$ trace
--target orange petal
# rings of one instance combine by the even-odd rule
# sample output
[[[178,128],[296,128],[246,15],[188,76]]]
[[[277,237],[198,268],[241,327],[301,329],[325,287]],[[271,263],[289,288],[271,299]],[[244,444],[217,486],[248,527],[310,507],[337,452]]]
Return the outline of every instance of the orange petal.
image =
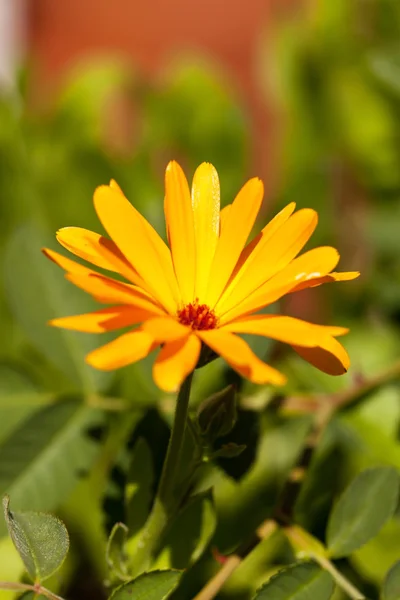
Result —
[[[161,343],[173,341],[183,337],[187,337],[191,333],[191,329],[179,323],[177,320],[170,317],[156,317],[148,320],[143,324],[142,329],[152,335],[154,340]]]
[[[201,341],[194,335],[189,335],[188,337],[166,343],[161,350],[153,366],[153,377],[156,384],[163,390],[167,392],[176,392],[179,388],[184,380],[195,368],[199,358],[201,347]]]
[[[211,270],[209,286],[205,301],[209,305],[214,307],[228,281],[252,230],[262,202],[264,189],[261,181],[254,177],[244,185],[235,199],[226,217],[218,242]]]
[[[311,323],[293,317],[277,315],[256,315],[234,321],[222,327],[222,330],[237,333],[244,333],[264,336],[276,340],[289,344],[308,347],[319,346],[325,339],[331,335],[343,335],[349,332],[347,328],[324,326]]]
[[[210,272],[216,249],[219,236],[220,222],[220,192],[218,175],[216,170],[210,163],[202,163],[197,169],[194,175],[192,187],[192,201],[195,235],[196,261],[194,297],[203,301],[208,287]]]
[[[98,248],[100,244],[105,246],[121,260],[126,260],[113,241],[106,238],[94,232],[78,227],[65,227],[57,231],[56,236],[59,243],[68,250],[77,256],[95,265],[108,270],[115,271],[115,266],[109,261],[102,256]]]
[[[165,194],[164,209],[170,248],[176,276],[183,300],[186,305],[194,299],[195,255],[194,222],[189,185],[181,168],[176,162],[172,160],[167,167],[165,177]]]
[[[344,347],[335,339],[331,337],[326,339],[321,346],[312,348],[296,346],[292,347],[301,357],[321,371],[330,375],[341,375],[347,372],[350,365],[350,359]]]
[[[102,309],[95,312],[61,318],[57,318],[49,321],[49,325],[66,329],[91,333],[100,333],[110,331],[140,323],[149,317],[154,315],[143,309],[130,306],[116,306]]]
[[[43,254],[53,262],[62,268],[69,273],[78,273],[84,275],[88,275],[96,272],[62,255],[55,251],[46,248],[42,248]]]
[[[103,225],[110,236],[143,280],[148,291],[170,312],[175,313],[179,298],[179,294],[169,249],[151,226],[129,202],[121,192],[112,187],[101,186],[95,190],[94,202],[97,213]]]
[[[292,261],[292,262],[252,293],[240,303],[227,312],[223,315],[219,315],[221,324],[229,322],[241,316],[250,312],[254,312],[276,301],[296,287],[299,283],[319,276],[323,276],[331,271],[338,264],[339,256],[337,250],[331,247],[319,247],[305,253]]]
[[[143,285],[143,281],[124,256],[114,242],[98,234],[82,228],[76,227],[67,227],[60,229],[57,233],[57,241],[68,250],[77,256],[102,268],[119,273],[137,285]]]
[[[140,289],[128,284],[114,280],[103,275],[95,273],[90,273],[89,275],[77,273],[68,273],[65,277],[75,285],[91,295],[97,300],[102,303],[121,304],[126,304],[147,310],[155,315],[165,315],[165,310],[154,303],[148,295]]]
[[[217,305],[218,309],[224,312],[238,303],[266,281],[285,267],[301,250],[312,234],[317,224],[318,218],[317,213],[310,209],[303,209],[292,215],[294,204],[290,204],[278,214],[244,250],[239,260],[231,281]]]
[[[356,279],[360,276],[360,272],[356,271],[354,272],[332,272],[327,275],[318,277],[313,277],[308,280],[303,282],[299,284],[294,288],[289,291],[296,292],[308,288],[312,287],[316,287],[325,283],[333,282],[348,281]]]
[[[93,351],[86,356],[86,362],[90,365],[98,369],[107,371],[117,369],[138,361],[147,356],[157,345],[148,333],[139,329],[120,336],[111,342]]]
[[[238,336],[226,331],[219,329],[205,331],[198,331],[197,333],[204,343],[226,360],[229,365],[242,376],[250,380],[255,383],[261,384],[270,383],[277,385],[282,385],[286,382],[286,378],[280,373],[272,367],[260,360],[252,351],[246,342]]]

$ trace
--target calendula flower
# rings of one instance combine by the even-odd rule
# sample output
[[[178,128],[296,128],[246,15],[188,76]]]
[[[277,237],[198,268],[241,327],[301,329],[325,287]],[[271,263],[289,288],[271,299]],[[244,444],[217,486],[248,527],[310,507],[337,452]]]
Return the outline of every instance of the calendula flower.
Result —
[[[66,271],[66,278],[104,304],[111,305],[91,313],[55,319],[50,322],[52,326],[92,333],[131,328],[114,340],[90,353],[86,358],[87,363],[98,369],[113,370],[138,361],[156,349],[160,349],[153,368],[153,376],[157,386],[166,391],[175,391],[198,363],[202,347],[208,348],[221,357],[238,373],[256,383],[285,384],[285,376],[258,358],[239,334],[261,335],[291,345],[298,354],[319,369],[332,375],[344,374],[350,365],[345,348],[335,339],[349,331],[343,327],[317,325],[285,315],[257,314],[261,309],[275,302],[287,294],[328,282],[355,279],[359,272],[334,273],[339,257],[337,250],[332,247],[319,247],[297,256],[313,233],[318,221],[317,213],[309,208],[295,212],[295,204],[291,203],[272,219],[256,237],[247,243],[262,202],[263,184],[257,177],[248,181],[231,204],[220,210],[220,190],[217,172],[211,164],[202,163],[195,172],[191,193],[182,169],[175,161],[166,168],[164,209],[169,247],[139,212],[133,207],[115,182],[97,188],[94,194],[94,204],[98,217],[111,239],[78,227],[67,227],[58,231],[57,238],[61,245],[78,257],[96,266],[122,276],[126,282],[114,279],[47,249],[43,252]]]

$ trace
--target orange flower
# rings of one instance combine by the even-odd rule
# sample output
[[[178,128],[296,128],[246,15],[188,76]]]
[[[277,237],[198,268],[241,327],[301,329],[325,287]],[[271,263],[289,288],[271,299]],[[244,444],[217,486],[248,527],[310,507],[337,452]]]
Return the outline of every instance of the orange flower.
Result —
[[[320,247],[297,256],[312,235],[318,220],[315,210],[304,209],[294,212],[295,204],[289,204],[246,246],[262,202],[264,184],[257,178],[250,179],[240,191],[232,204],[220,211],[220,192],[217,172],[211,164],[203,163],[195,172],[191,194],[183,171],[176,162],[171,162],[166,169],[164,206],[169,248],[152,227],[129,202],[115,182],[97,188],[94,195],[94,204],[99,218],[111,239],[81,228],[67,227],[57,232],[57,240],[70,252],[94,265],[121,274],[128,282],[117,281],[45,248],[44,253],[66,271],[66,278],[101,302],[112,306],[91,313],[51,320],[50,325],[85,332],[103,332],[129,327],[133,329],[89,354],[85,360],[98,369],[113,370],[138,361],[161,346],[153,368],[153,376],[157,386],[166,391],[175,391],[198,363],[202,344],[221,356],[238,373],[256,383],[284,384],[286,378],[275,369],[261,361],[238,334],[246,333],[264,336],[289,344],[305,359],[324,372],[334,375],[345,373],[349,366],[348,354],[335,337],[348,333],[346,328],[312,324],[289,316],[256,314],[262,308],[277,301],[286,294],[327,282],[355,279],[359,272],[333,273],[339,259],[338,251],[331,247]]]

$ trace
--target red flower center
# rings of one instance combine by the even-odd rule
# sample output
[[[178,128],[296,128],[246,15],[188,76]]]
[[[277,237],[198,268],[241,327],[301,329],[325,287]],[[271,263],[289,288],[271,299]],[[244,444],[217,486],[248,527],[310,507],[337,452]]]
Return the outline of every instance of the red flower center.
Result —
[[[214,329],[217,324],[217,319],[213,310],[209,308],[206,304],[199,304],[198,298],[192,303],[187,304],[184,308],[178,311],[178,318],[180,323],[184,325],[189,326],[194,330],[205,330]]]

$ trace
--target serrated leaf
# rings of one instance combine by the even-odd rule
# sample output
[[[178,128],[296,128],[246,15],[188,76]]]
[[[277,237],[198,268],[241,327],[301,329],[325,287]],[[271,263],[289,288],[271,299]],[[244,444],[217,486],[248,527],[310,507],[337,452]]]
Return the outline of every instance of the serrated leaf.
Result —
[[[118,522],[113,527],[107,543],[106,556],[107,563],[113,574],[117,576],[120,579],[124,580],[129,579],[128,574],[126,560],[125,546],[128,534],[128,528],[122,523]]]
[[[397,503],[399,488],[399,476],[395,468],[389,467],[378,467],[368,469],[359,474],[351,483],[340,498],[330,515],[327,531],[327,545],[329,555],[336,558],[346,556],[361,547],[377,534],[385,523],[394,513]]]
[[[385,580],[383,584],[382,593],[382,600],[400,600],[400,561],[397,561],[391,568],[387,574]]]
[[[69,538],[67,530],[61,520],[51,514],[31,512],[11,511],[9,496],[5,496],[3,500],[4,513],[9,533],[18,552],[32,580],[40,583],[55,573],[61,566],[68,552],[69,546]]]
[[[186,568],[198,560],[209,543],[214,533],[216,525],[216,518],[214,506],[210,492],[208,492],[194,496],[188,504],[176,518],[169,530],[166,537],[163,550],[157,560],[156,566],[160,568],[166,568],[173,565],[180,569]]]
[[[253,600],[330,600],[334,590],[334,585],[331,575],[313,563],[301,563],[293,565],[279,572],[274,576],[256,592]]]
[[[176,570],[166,570],[162,571],[154,571],[147,573],[141,575],[132,581],[122,585],[113,592],[108,600],[131,600],[135,599],[146,600],[164,600],[174,590],[178,583],[181,576],[181,572]]]
[[[75,400],[65,400],[44,408],[27,420],[5,441],[0,446],[0,495],[9,494],[16,505],[21,509],[46,510],[54,510],[60,503],[64,502],[84,471],[89,469],[97,454],[99,446],[88,434],[88,428],[101,425],[105,416],[99,411],[92,409]],[[0,519],[0,535],[4,535],[6,531],[5,522]]]
[[[98,346],[98,336],[69,331],[48,326],[47,321],[55,317],[84,313],[94,309],[93,301],[74,286],[65,280],[61,270],[42,255],[40,248],[45,245],[53,245],[53,242],[48,240],[46,234],[37,229],[32,225],[24,225],[15,231],[6,246],[4,264],[5,289],[10,307],[15,318],[34,346],[53,364],[76,385],[87,392],[100,391],[110,382],[110,375],[91,368],[84,363],[84,356]]]

